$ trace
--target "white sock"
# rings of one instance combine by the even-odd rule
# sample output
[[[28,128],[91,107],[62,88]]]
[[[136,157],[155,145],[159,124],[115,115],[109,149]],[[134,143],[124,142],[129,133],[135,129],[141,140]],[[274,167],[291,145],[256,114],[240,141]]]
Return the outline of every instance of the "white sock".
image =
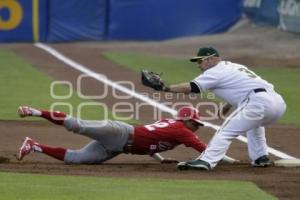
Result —
[[[34,144],[32,148],[34,152],[38,152],[42,153],[43,152],[42,149],[43,148],[41,148],[37,145]]]
[[[34,108],[30,108],[31,112],[32,112],[32,116],[41,116],[42,113],[40,113],[42,112]]]

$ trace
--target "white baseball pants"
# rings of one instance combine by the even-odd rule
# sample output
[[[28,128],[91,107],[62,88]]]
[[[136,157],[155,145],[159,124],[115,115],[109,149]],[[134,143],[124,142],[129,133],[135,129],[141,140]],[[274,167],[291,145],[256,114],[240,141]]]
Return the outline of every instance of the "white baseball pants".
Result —
[[[264,126],[272,123],[279,119],[284,113],[286,109],[286,104],[280,95],[273,91],[255,93],[253,90],[249,95],[241,104],[226,120],[222,125],[220,129],[211,140],[208,147],[202,155],[197,158],[208,162],[213,169],[217,165],[218,161],[222,159],[226,153],[233,139],[241,135],[246,135],[248,140],[248,150],[249,156],[252,162],[261,156],[268,155],[267,145],[265,135],[265,130]]]

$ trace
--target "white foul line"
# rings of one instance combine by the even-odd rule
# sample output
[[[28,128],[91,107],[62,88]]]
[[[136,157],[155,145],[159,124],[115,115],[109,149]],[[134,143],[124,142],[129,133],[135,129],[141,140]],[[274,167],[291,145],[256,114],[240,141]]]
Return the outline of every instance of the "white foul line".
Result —
[[[68,58],[61,53],[49,46],[41,43],[36,43],[33,45],[49,53],[64,63],[77,70],[92,77],[97,80],[114,88],[118,90],[134,97],[155,107],[165,112],[175,115],[177,111],[165,105],[153,100],[148,97],[135,92],[135,91],[129,89],[114,82],[113,81],[103,77],[104,76],[99,76],[99,74],[76,62]],[[294,157],[279,151],[270,147],[268,147],[268,152],[280,158],[287,159],[297,159]],[[203,122],[204,126],[210,127],[216,130],[217,130],[221,127],[207,122]],[[247,138],[243,136],[240,136],[236,138],[243,142],[247,143]]]

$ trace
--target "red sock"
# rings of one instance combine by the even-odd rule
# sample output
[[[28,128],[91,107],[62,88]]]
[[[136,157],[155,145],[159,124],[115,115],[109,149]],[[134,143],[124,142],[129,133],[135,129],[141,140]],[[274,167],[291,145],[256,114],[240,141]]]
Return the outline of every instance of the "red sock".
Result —
[[[43,153],[59,160],[64,161],[64,159],[67,149],[58,147],[52,147],[40,144],[35,144],[36,147],[35,150],[36,151]]]
[[[58,125],[63,125],[64,121],[66,117],[66,114],[62,112],[58,112],[56,111],[52,112],[48,111],[41,111],[41,117],[42,117]]]

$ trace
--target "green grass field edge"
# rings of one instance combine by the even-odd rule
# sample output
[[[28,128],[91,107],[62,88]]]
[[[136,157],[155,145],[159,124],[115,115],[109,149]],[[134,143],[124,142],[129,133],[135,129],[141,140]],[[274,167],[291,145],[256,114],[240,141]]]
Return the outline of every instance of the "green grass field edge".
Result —
[[[252,200],[256,199],[273,200],[276,198],[266,193],[260,189],[254,184],[250,182],[237,181],[203,180],[190,180],[143,178],[133,178],[97,177],[75,176],[64,176],[50,175],[30,174],[8,173],[0,172],[1,185],[0,190],[1,194],[0,199],[28,199],[32,200],[39,199],[50,199],[54,200],[59,199],[86,199],[91,200],[95,199],[108,200],[131,199],[136,200],[158,200],[162,199],[166,200],[197,199],[240,200]]]

